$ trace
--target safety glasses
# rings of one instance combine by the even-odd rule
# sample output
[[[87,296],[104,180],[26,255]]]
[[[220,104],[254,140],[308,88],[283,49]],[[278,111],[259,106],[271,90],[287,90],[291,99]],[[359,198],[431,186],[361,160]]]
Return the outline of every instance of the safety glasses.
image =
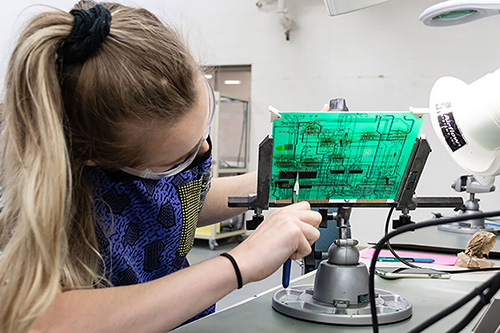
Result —
[[[185,170],[194,160],[198,154],[201,147],[208,137],[210,129],[215,113],[215,95],[213,89],[207,79],[206,82],[209,98],[209,114],[207,126],[205,130],[204,134],[202,138],[197,144],[192,154],[183,161],[174,167],[170,169],[163,172],[157,173],[153,172],[151,169],[139,170],[141,171],[128,167],[122,167],[121,170],[127,173],[138,177],[155,180],[173,176]]]

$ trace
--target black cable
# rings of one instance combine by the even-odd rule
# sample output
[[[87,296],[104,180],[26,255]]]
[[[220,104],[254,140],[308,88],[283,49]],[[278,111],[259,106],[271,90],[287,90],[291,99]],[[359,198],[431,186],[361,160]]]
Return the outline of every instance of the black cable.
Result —
[[[500,270],[500,267],[492,267],[488,268],[475,268],[460,270],[435,270],[437,272],[442,272],[451,274],[472,273],[476,271],[484,272],[485,271],[496,271]],[[411,263],[400,257],[391,245],[389,239],[386,243],[386,246],[391,253],[392,253],[394,257],[404,264],[412,268],[421,269],[429,269],[433,270],[435,269],[429,268],[425,268]],[[389,211],[386,221],[384,231],[387,236],[390,222],[390,217],[392,216],[394,209],[394,205]]]
[[[375,333],[379,333],[378,324],[378,320],[376,311],[374,278],[375,274],[375,268],[379,254],[386,242],[397,235],[410,231],[426,227],[451,223],[470,219],[491,217],[496,216],[500,216],[500,211],[493,211],[493,212],[473,214],[464,215],[443,219],[436,219],[403,226],[393,231],[386,235],[376,244],[374,253],[370,263],[369,274],[369,292],[370,306],[372,321],[372,326]]]
[[[457,301],[447,308],[436,314],[420,324],[407,333],[415,333],[420,332],[427,328],[436,322],[452,313],[466,304],[480,294],[486,289],[488,288],[490,283],[493,278],[489,278],[491,279],[485,282],[478,287],[474,288],[473,291]]]
[[[470,312],[464,319],[452,328],[449,332],[460,332],[477,314],[482,308],[485,304],[479,302]],[[472,273],[476,271],[496,271],[500,270],[500,267],[493,267],[489,268],[477,269],[455,270],[441,270],[439,271],[451,274]],[[386,241],[386,246],[396,259],[397,259],[404,264],[410,267],[418,269],[423,269],[425,268],[414,265],[400,257],[394,250],[391,245],[389,240]],[[462,303],[457,302],[455,307],[450,311],[443,316],[444,317],[448,315],[464,305],[477,296],[477,294],[467,299],[467,300]],[[390,222],[390,219],[392,215],[394,210],[394,205],[389,211],[386,221],[385,226],[385,234],[387,236]],[[429,326],[420,328],[422,330]],[[443,314],[439,313],[438,317]],[[486,304],[490,301],[488,297],[488,301]],[[500,288],[496,288],[496,292],[497,290]]]
[[[500,270],[500,267],[492,267],[488,268],[473,268],[461,270],[440,270],[438,271],[451,274],[472,273],[476,271],[480,272],[489,271],[496,271]],[[392,253],[394,257],[404,264],[412,268],[423,269],[429,269],[431,268],[426,268],[415,265],[407,261],[400,257],[391,245],[389,239],[386,243],[386,246],[391,253]],[[387,216],[384,229],[385,233],[383,233],[387,236],[391,217],[395,208],[396,207],[392,206]],[[430,269],[433,270],[435,269]]]
[[[474,307],[468,314],[467,316],[463,318],[460,322],[450,329],[447,333],[457,333],[461,331],[466,325],[472,321],[477,314],[483,307],[485,305],[480,302],[478,302]]]
[[[480,300],[468,314],[457,324],[448,332],[450,333],[457,333],[461,331],[467,324],[473,320],[484,306],[490,302],[490,300],[496,293],[500,288],[500,274],[497,274],[488,280],[491,285],[486,295],[480,292]]]
[[[422,267],[420,267],[411,263],[400,257],[392,247],[389,241],[387,239],[386,246],[393,256],[402,263],[409,267],[418,269],[422,269]],[[396,207],[392,206],[389,211],[386,221],[385,226],[385,235],[389,234],[388,233],[389,226],[391,217],[395,208]]]
[[[500,267],[492,267],[488,268],[473,268],[462,270],[441,270],[439,271],[447,273],[452,274],[471,273],[477,272],[492,271],[500,271]]]

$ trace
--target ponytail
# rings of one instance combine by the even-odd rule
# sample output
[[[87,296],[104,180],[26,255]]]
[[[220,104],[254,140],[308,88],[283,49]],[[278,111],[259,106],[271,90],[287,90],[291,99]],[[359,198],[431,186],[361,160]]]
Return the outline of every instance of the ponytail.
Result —
[[[78,24],[74,24],[73,15],[62,11],[48,12],[35,17],[23,32],[10,59],[4,104],[0,106],[1,118],[0,149],[0,182],[4,207],[0,215],[0,332],[27,332],[37,317],[44,313],[60,291],[107,286],[111,283],[104,278],[106,268],[99,253],[94,223],[92,193],[84,172],[85,163],[90,160],[103,168],[111,169],[141,163],[148,138],[136,139],[124,134],[124,124],[173,123],[191,110],[196,100],[195,80],[199,74],[199,68],[178,34],[145,9],[127,7],[114,3],[101,3],[112,15],[112,25],[108,13],[99,8],[91,12],[94,2],[82,0],[74,8],[89,10],[74,16],[91,14],[102,19],[103,25],[91,26],[89,35],[71,34],[73,28],[96,21],[81,17]],[[69,44],[82,36],[86,52],[102,42],[99,48],[79,59],[80,51]]]
[[[0,215],[0,298],[0,332],[23,332],[28,330],[38,316],[45,311],[54,298],[61,286],[63,266],[66,261],[68,244],[66,229],[71,213],[71,165],[65,138],[63,108],[56,66],[56,51],[61,42],[71,31],[72,15],[62,12],[40,14],[23,32],[10,60],[6,84],[5,104],[2,111],[1,134],[1,180],[4,207]]]

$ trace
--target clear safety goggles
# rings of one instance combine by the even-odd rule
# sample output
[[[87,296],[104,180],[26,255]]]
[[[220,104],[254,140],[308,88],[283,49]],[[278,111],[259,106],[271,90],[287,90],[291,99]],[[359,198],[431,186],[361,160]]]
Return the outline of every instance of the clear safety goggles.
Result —
[[[209,114],[207,126],[205,130],[204,134],[202,138],[197,144],[192,154],[183,161],[174,167],[170,169],[163,172],[157,173],[148,168],[144,170],[138,170],[128,167],[122,167],[121,170],[129,174],[139,177],[143,178],[156,180],[164,178],[173,176],[183,171],[194,161],[198,154],[200,149],[203,144],[207,139],[209,135],[210,127],[212,123],[215,113],[215,95],[213,89],[207,79],[206,81],[208,90],[209,100]]]

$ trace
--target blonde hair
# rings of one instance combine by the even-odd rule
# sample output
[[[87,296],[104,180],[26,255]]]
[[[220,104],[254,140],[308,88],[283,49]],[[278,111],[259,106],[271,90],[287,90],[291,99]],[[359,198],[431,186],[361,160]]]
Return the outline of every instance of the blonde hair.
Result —
[[[7,76],[5,101],[1,108],[1,182],[4,206],[0,217],[0,332],[23,332],[28,330],[36,318],[43,313],[54,299],[59,289],[67,290],[100,287],[104,273],[100,268],[100,258],[94,227],[92,194],[84,173],[85,162],[92,161],[106,169],[132,165],[141,163],[143,143],[133,143],[128,133],[122,133],[126,122],[140,123],[146,126],[156,121],[171,123],[179,119],[193,107],[196,98],[194,84],[200,70],[177,34],[144,9],[131,8],[116,4],[102,3],[112,14],[110,33],[97,51],[81,64],[62,65],[57,53],[72,29],[73,15],[62,11],[46,12],[32,19],[23,31],[11,57]],[[82,1],[75,7],[87,9],[96,4],[91,1]]]

